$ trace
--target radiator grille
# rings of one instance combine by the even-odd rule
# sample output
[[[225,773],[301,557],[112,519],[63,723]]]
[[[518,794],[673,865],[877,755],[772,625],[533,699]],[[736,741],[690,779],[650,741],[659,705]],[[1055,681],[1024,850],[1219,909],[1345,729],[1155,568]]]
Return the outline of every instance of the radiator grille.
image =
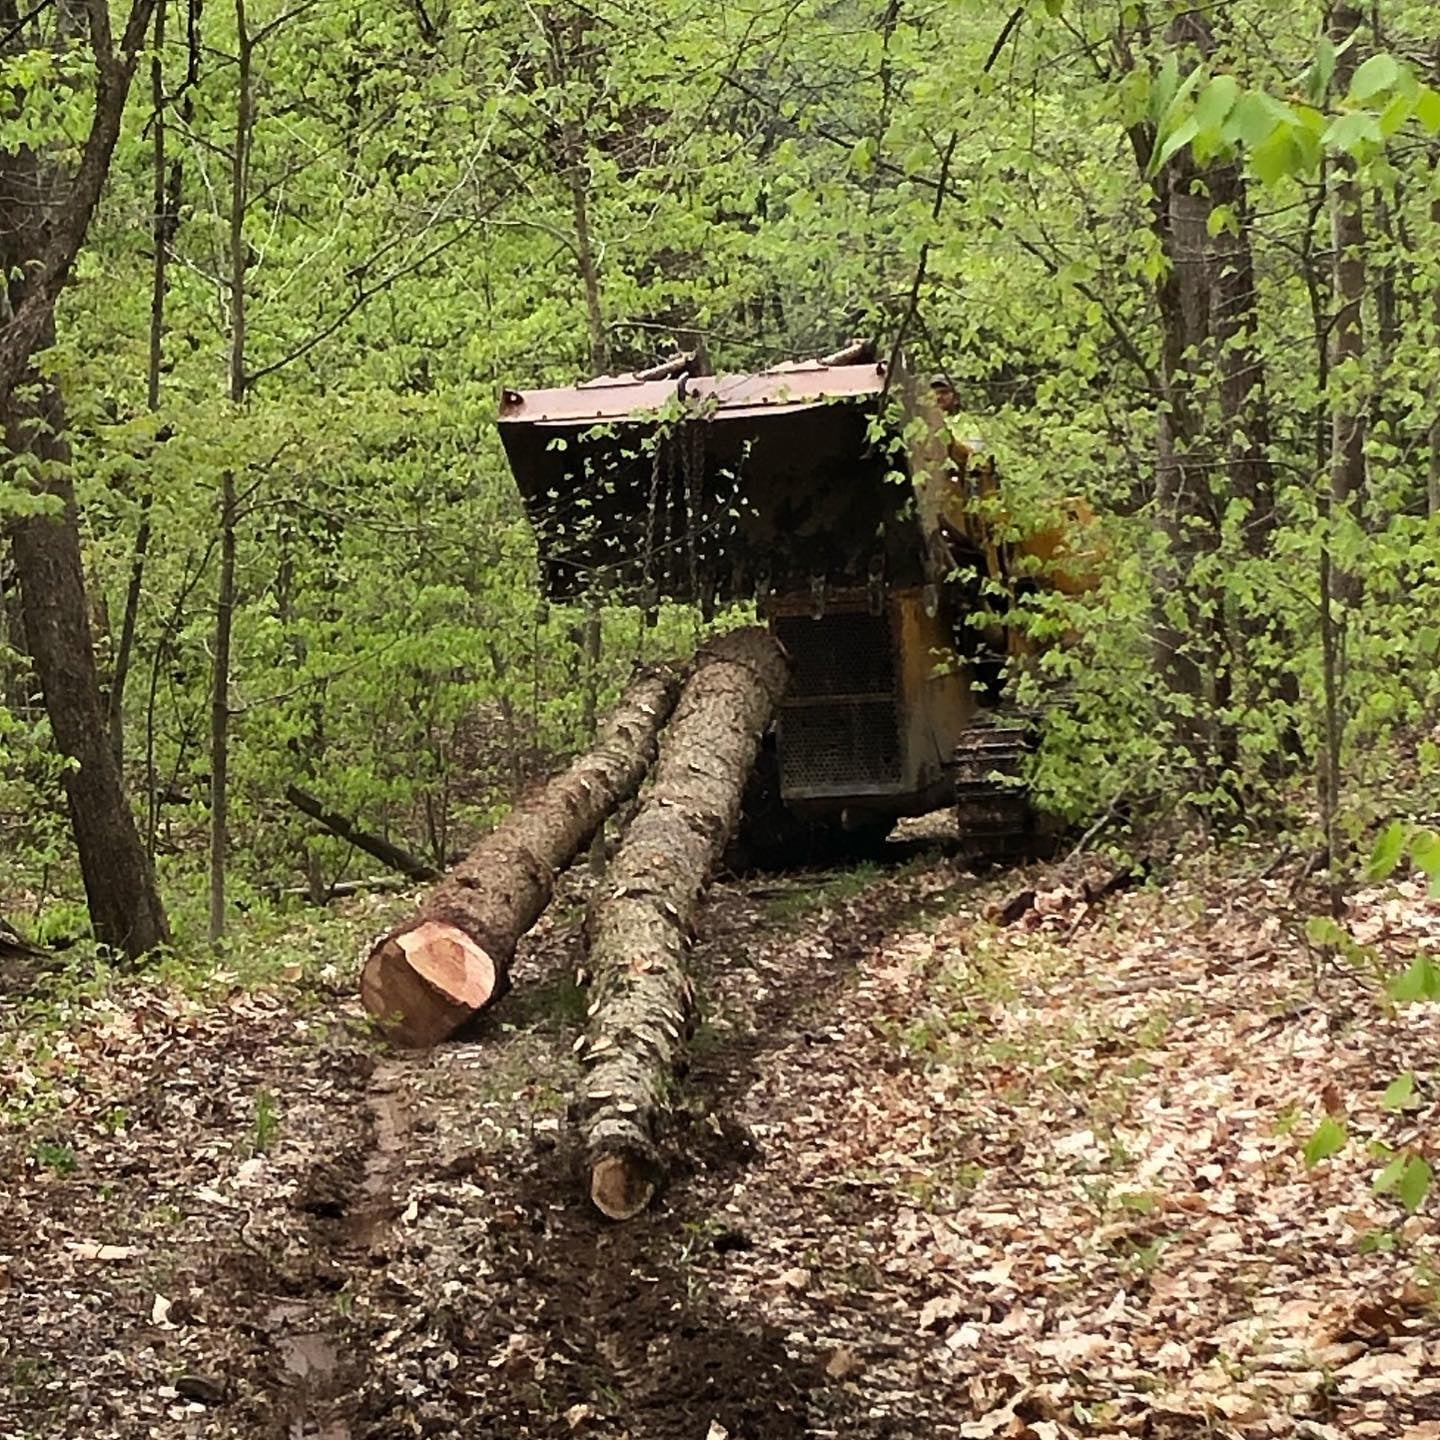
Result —
[[[903,771],[892,642],[888,617],[859,613],[831,613],[817,620],[809,617],[781,617],[776,620],[776,632],[794,660],[792,679],[781,709],[778,731],[782,794],[790,798],[874,792],[892,789],[900,783]]]

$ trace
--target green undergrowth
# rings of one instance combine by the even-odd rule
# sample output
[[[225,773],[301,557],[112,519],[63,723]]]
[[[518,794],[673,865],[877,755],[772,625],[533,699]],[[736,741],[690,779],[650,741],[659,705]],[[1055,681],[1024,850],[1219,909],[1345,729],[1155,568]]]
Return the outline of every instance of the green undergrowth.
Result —
[[[297,1015],[333,1007],[335,992],[351,989],[364,942],[384,928],[390,897],[385,908],[364,899],[333,910],[260,909],[243,917],[219,951],[188,935],[145,963],[118,963],[88,940],[58,952],[0,1010],[0,1071],[12,1071],[21,1064],[41,1080],[0,1110],[0,1120],[38,1125],[53,1111],[54,1084],[72,1069],[75,1061],[59,1059],[61,1038],[84,1031],[108,1005],[141,1006],[151,994],[201,1004],[214,1004],[235,993],[273,992],[282,995]],[[63,1157],[58,1150],[37,1158],[49,1169],[63,1170]]]
[[[762,889],[766,918],[778,927],[792,927],[829,908],[860,896],[886,873],[877,862],[865,861],[848,867],[818,870],[785,877]]]

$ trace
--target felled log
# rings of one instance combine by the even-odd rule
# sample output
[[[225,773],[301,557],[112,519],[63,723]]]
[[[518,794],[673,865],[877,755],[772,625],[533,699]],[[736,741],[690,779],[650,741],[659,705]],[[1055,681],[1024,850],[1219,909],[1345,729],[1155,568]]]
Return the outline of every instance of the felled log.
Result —
[[[612,1219],[628,1219],[648,1206],[661,1172],[656,1137],[666,1109],[666,1094],[692,1024],[693,995],[685,960],[691,924],[700,896],[732,833],[763,732],[777,707],[788,678],[788,662],[776,641],[762,628],[730,632],[702,646],[672,722],[663,736],[655,777],[622,842],[590,919],[590,964],[596,988],[580,1056],[586,1070],[574,1110],[584,1132],[592,1202]]]
[[[323,828],[413,880],[424,881],[438,879],[439,872],[400,846],[362,829],[354,820],[326,809],[320,799],[290,783],[284,792],[287,801],[320,824]]]
[[[669,669],[651,669],[636,676],[605,725],[594,747],[557,777],[522,800],[426,898],[417,914],[375,943],[360,977],[363,1003],[396,1043],[418,1047],[438,1044],[508,988],[508,970],[520,937],[534,924],[552,897],[556,877],[597,833],[608,814],[638,789],[654,757],[657,733],[673,709],[680,683]]]
[[[0,959],[26,958],[47,960],[54,958],[51,953],[27,940],[1,916],[0,918]]]

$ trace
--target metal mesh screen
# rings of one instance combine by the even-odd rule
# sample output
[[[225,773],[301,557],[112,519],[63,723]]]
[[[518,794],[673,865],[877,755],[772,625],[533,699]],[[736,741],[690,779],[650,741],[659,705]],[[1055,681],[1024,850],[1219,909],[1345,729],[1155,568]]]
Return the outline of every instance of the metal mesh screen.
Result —
[[[889,617],[861,612],[827,614],[817,619],[806,616],[784,616],[775,621],[776,634],[794,659],[794,669],[786,698],[790,701],[837,695],[893,696],[895,679]]]
[[[780,617],[775,624],[778,635],[795,661],[791,683],[781,710],[778,730],[782,793],[791,797],[873,792],[896,786],[902,779],[902,759],[896,696],[894,657],[888,616],[841,612],[820,617]]]

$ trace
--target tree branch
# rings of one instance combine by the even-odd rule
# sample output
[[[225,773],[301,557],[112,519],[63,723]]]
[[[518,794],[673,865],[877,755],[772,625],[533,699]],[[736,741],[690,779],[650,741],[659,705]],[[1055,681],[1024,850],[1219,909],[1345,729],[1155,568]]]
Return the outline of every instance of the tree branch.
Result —
[[[394,283],[419,269],[469,235],[482,223],[478,218],[464,225],[452,236],[432,247],[419,258],[389,273],[373,285],[362,288],[334,318],[281,358],[248,373],[246,377],[247,386],[251,385],[302,357],[332,335],[371,298],[389,289]]]

